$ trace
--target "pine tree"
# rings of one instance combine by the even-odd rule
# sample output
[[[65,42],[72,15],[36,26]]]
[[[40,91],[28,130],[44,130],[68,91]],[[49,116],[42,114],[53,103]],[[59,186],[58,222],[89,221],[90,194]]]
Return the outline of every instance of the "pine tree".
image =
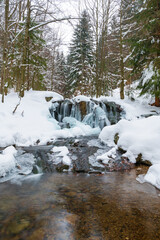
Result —
[[[141,89],[141,94],[149,93],[155,96],[155,105],[160,107],[160,2],[156,0],[143,0],[143,5],[142,7],[135,16],[135,18],[137,21],[137,32],[136,36],[132,41],[132,63],[134,67],[134,72],[140,72],[142,76],[140,82],[139,86]]]
[[[131,84],[132,79],[131,76],[132,67],[130,63],[131,48],[128,39],[129,39],[133,36],[134,36],[135,29],[136,27],[136,23],[134,19],[133,20],[136,11],[137,5],[133,0],[121,0],[120,4],[119,19],[120,17],[119,26],[119,37],[120,57],[119,61],[120,65],[120,72],[119,70],[120,76],[120,98],[123,99],[124,97],[124,86],[127,84]]]
[[[68,87],[73,89],[72,93],[81,94],[91,94],[92,85],[93,83],[92,81],[93,77],[92,73],[93,65],[93,53],[92,55],[93,48],[93,44],[91,27],[90,23],[89,16],[85,10],[82,14],[81,18],[75,29],[72,42],[70,49],[70,53],[68,57],[69,71],[68,82],[69,86]]]
[[[117,16],[113,16],[111,23],[111,27],[110,32],[108,36],[108,50],[109,48],[108,57],[108,62],[110,63],[108,66],[108,74],[109,78],[108,85],[108,89],[111,93],[112,95],[112,90],[118,87],[118,83],[120,78],[120,60],[119,62],[120,57],[119,40],[119,24]]]
[[[54,80],[54,90],[55,90],[62,94],[65,94],[66,76],[66,66],[65,59],[62,51],[61,53],[57,52],[57,54],[55,61],[55,65]]]

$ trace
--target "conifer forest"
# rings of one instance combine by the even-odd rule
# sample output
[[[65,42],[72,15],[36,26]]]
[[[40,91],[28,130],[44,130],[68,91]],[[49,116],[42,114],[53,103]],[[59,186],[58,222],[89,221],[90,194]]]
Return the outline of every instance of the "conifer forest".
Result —
[[[58,1],[26,0],[0,0],[0,91],[2,95],[2,102],[4,102],[4,96],[12,89],[19,93],[19,97],[23,97],[25,90],[53,90],[67,97],[80,94],[91,96],[112,95],[112,91],[116,88],[120,88],[120,98],[124,99],[124,86],[128,85],[128,92],[131,91],[131,87],[133,82],[138,80],[138,86],[143,94],[147,92],[155,96],[155,105],[160,105],[160,4],[159,0],[85,0],[82,7],[74,14],[70,13],[69,9],[65,12],[61,11],[58,6]],[[64,55],[63,48],[65,40],[58,35],[54,26],[66,22],[73,26],[73,35],[68,45],[68,51]],[[142,77],[145,71],[153,71],[152,76],[145,81]]]

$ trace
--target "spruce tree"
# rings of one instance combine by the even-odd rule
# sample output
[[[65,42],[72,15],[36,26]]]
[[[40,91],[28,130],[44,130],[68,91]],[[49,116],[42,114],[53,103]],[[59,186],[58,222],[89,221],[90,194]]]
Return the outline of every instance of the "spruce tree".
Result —
[[[65,94],[66,76],[66,66],[65,59],[62,51],[61,53],[57,52],[57,54],[55,61],[55,65],[54,80],[54,90],[55,90],[62,94]]]
[[[72,94],[91,94],[92,84],[92,80],[93,56],[92,52],[93,50],[93,45],[92,34],[89,16],[87,12],[85,11],[84,11],[79,22],[76,27],[73,35],[73,39],[70,48],[70,53],[68,57],[68,63],[69,67],[68,72],[69,72],[68,77],[68,88],[72,89]]]
[[[136,36],[132,40],[132,63],[134,67],[134,71],[137,72],[139,71],[142,75],[139,86],[141,89],[141,94],[149,93],[155,96],[155,105],[160,107],[160,33],[160,2],[156,0],[143,0],[143,4],[136,15],[134,16],[137,21],[137,32]]]

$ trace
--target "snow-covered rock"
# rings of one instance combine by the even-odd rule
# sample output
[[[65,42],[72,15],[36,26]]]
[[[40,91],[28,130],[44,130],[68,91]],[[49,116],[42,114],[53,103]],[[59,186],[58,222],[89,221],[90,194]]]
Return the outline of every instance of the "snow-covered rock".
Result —
[[[57,160],[59,156],[60,158],[61,156],[63,164],[65,164],[69,166],[70,164],[71,166],[71,160],[68,155],[69,153],[68,148],[64,146],[62,147],[54,147],[51,151],[55,153],[56,153]]]
[[[160,189],[160,162],[159,164],[155,164],[149,168],[148,172],[147,173],[144,178],[144,181],[150,183]]]
[[[0,177],[4,177],[12,171],[16,166],[16,160],[14,156],[17,152],[17,151],[13,146],[9,146],[11,147],[8,147],[2,151],[2,154],[0,154]]]
[[[131,163],[136,163],[137,157],[141,155],[142,161],[147,161],[152,163],[154,165],[149,168],[148,172],[144,178],[144,182],[148,182],[152,184],[158,188],[160,188],[160,116],[153,116],[147,118],[136,120],[129,121],[125,120],[121,120],[120,122],[115,125],[109,126],[104,128],[100,134],[99,137],[101,140],[111,146],[115,146],[116,145],[114,141],[115,134],[118,134],[119,140],[118,138],[117,146],[127,152],[122,155],[129,159]],[[101,156],[104,160],[108,160],[108,153],[104,154],[106,155]]]
[[[126,157],[132,162],[135,163],[136,159],[139,154],[142,154],[142,159],[150,161],[152,164],[156,164],[160,162],[160,116],[153,116],[151,117],[137,120],[129,121],[125,120],[121,120],[120,122],[115,125],[110,126],[103,129],[99,136],[100,139],[111,146],[115,146],[114,139],[115,134],[117,133],[119,137],[118,143],[117,144],[119,148],[121,148],[127,152],[123,155]]]

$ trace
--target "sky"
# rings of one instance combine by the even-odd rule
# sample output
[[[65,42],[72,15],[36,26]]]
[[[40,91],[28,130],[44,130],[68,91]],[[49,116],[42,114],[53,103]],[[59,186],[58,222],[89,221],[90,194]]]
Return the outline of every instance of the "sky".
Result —
[[[90,10],[90,15],[92,12],[91,8],[92,10],[94,3],[95,5],[95,1],[89,0],[55,0],[57,6],[61,13],[58,13],[58,17],[67,17],[69,16],[75,18],[79,17],[81,12],[86,8],[86,5],[88,6]],[[66,21],[54,24],[54,27],[58,33],[58,36],[60,36],[62,40],[63,44],[62,49],[65,55],[67,55],[69,45],[72,39],[73,31],[74,33],[74,28],[77,22],[77,20],[71,20],[69,24],[67,21]],[[110,10],[112,15],[114,13],[118,10],[118,7],[117,0],[111,0],[112,6]],[[102,6],[104,3],[107,8],[108,0],[103,1],[99,0],[99,11],[102,13],[104,9],[102,9]],[[99,14],[99,19],[101,22],[101,14],[100,16]]]
[[[65,55],[67,55],[68,51],[68,48],[71,41],[74,30],[74,26],[76,25],[77,20],[71,20],[70,23],[68,21],[64,21],[59,23],[55,23],[54,26],[54,30],[55,28],[58,33],[58,36],[60,36],[62,40],[63,44],[62,49]],[[57,5],[61,12],[61,13],[59,16],[61,15],[63,17],[67,17],[69,16],[77,18],[79,14],[80,8],[82,9],[82,7],[83,1],[75,0],[63,0],[61,1],[57,0]]]

